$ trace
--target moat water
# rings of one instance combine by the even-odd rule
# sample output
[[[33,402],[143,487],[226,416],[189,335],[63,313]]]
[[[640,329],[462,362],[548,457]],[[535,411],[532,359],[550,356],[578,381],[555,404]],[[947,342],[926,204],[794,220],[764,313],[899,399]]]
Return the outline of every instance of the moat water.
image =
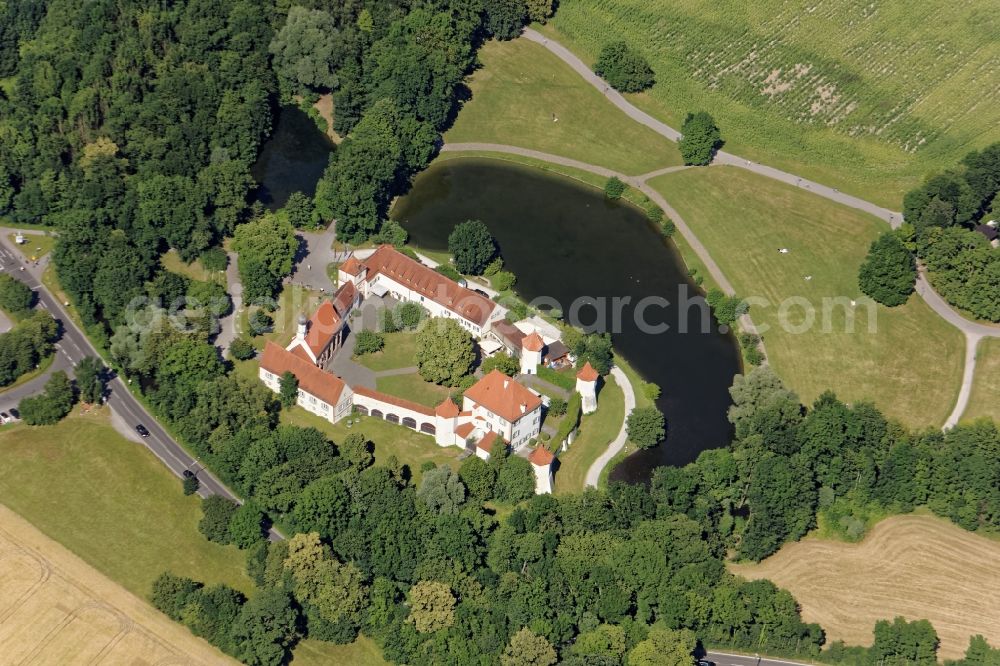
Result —
[[[251,168],[251,174],[258,183],[257,199],[270,210],[276,210],[284,205],[292,193],[299,191],[311,197],[315,194],[316,185],[327,166],[335,145],[317,126],[309,116],[295,106],[284,106],[276,114],[272,134],[263,145],[257,161]]]
[[[725,416],[731,400],[727,390],[741,367],[738,348],[732,334],[722,332],[712,318],[704,316],[698,288],[691,281],[675,246],[650,224],[642,211],[631,205],[607,200],[600,189],[542,170],[484,158],[462,158],[438,162],[417,177],[409,194],[397,201],[392,214],[408,231],[413,244],[432,250],[447,250],[447,236],[456,224],[471,218],[485,222],[500,245],[506,268],[517,276],[516,292],[529,302],[542,297],[555,300],[567,318],[580,297],[590,297],[606,304],[607,316],[601,317],[594,305],[579,307],[579,321],[611,332],[615,349],[647,379],[663,389],[657,404],[667,418],[667,438],[654,448],[633,453],[614,469],[611,479],[644,483],[658,465],[687,465],[704,450],[728,444],[732,429]],[[615,297],[621,305],[620,323],[614,322]],[[637,305],[645,299],[648,305],[637,322]]]

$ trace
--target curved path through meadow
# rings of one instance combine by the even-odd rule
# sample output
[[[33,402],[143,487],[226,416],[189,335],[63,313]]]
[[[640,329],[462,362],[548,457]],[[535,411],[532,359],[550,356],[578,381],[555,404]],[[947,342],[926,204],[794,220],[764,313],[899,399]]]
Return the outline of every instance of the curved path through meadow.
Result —
[[[686,167],[670,167],[637,176],[627,176],[599,166],[516,146],[481,143],[445,144],[443,151],[488,151],[515,154],[586,171],[607,177],[616,176],[641,191],[664,210],[674,222],[720,288],[729,295],[734,293],[732,286],[691,229],[661,195],[647,184],[648,179]],[[969,320],[949,305],[932,287],[921,269],[916,282],[916,291],[936,313],[961,331],[966,339],[966,352],[961,389],[953,410],[944,425],[945,429],[955,426],[968,405],[974,378],[978,343],[984,337],[1000,337],[1000,327]],[[754,162],[725,151],[718,151],[711,165],[726,165],[740,168],[801,188],[828,199],[873,215],[887,222],[891,228],[898,228],[903,222],[902,214],[832,188],[778,169]],[[525,39],[539,44],[558,57],[631,119],[676,142],[682,137],[680,132],[638,108],[594,73],[581,59],[560,43],[529,28],[522,33]],[[741,317],[741,324],[746,331],[757,332],[748,315]]]
[[[624,414],[622,426],[617,436],[591,465],[586,474],[585,487],[598,487],[599,482],[602,471],[623,448],[627,440],[627,420],[629,415],[636,406],[636,401],[633,386],[624,372],[616,366],[611,369],[610,374],[615,378],[616,382],[622,389],[624,396]]]

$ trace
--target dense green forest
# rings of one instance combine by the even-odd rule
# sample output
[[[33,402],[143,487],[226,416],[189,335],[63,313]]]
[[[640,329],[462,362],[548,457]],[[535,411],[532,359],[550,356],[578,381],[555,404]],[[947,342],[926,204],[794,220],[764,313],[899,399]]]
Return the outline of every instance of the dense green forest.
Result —
[[[990,246],[986,236],[975,229],[990,223],[1000,223],[1000,142],[969,153],[960,165],[930,177],[919,187],[907,193],[904,199],[904,216],[907,223],[898,233],[901,237],[926,265],[934,287],[948,302],[980,318],[995,322],[1000,321],[1000,252]]]
[[[166,4],[149,0],[74,2],[4,2],[0,44],[5,77],[0,92],[0,211],[20,224],[46,223],[60,229],[55,258],[59,280],[73,299],[92,335],[106,336],[122,322],[125,310],[160,273],[159,256],[171,247],[187,262],[218,246],[238,225],[263,213],[251,202],[255,184],[249,174],[278,104],[331,92],[336,107],[334,128],[347,136],[318,187],[315,208],[323,220],[337,219],[340,237],[361,239],[378,232],[391,197],[407,187],[411,175],[428,163],[464,92],[463,79],[475,62],[475,47],[489,35],[488,18],[506,4],[456,0],[276,3],[241,0],[195,0]]]

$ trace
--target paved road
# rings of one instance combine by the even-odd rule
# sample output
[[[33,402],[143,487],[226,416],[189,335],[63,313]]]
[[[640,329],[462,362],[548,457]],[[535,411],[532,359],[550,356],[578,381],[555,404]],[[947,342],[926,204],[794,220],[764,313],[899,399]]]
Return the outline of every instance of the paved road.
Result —
[[[611,373],[619,387],[623,390],[625,407],[623,420],[621,428],[615,439],[610,443],[605,451],[598,457],[587,471],[585,485],[591,487],[598,487],[600,476],[603,470],[625,445],[627,438],[627,418],[635,407],[636,403],[633,387],[625,374],[617,367],[612,367]]]
[[[150,431],[150,436],[143,439],[143,444],[177,476],[181,477],[185,469],[195,471],[201,483],[199,494],[203,497],[219,495],[238,502],[240,498],[223,484],[177,443],[131,393],[120,378],[116,377],[108,384],[109,394],[106,404],[132,427],[141,423]],[[59,342],[58,354],[73,367],[86,356],[100,357],[91,343],[68,315],[63,305],[56,300],[41,283],[40,270],[30,267],[25,270],[12,270],[12,266],[22,261],[9,245],[4,235],[0,235],[0,258],[8,272],[24,282],[38,294],[38,307],[47,311],[63,324],[63,335]],[[271,539],[280,538],[280,534],[272,530]]]
[[[791,661],[774,658],[740,655],[731,653],[714,651],[708,651],[704,657],[719,666],[804,666],[810,662]]]
[[[297,235],[303,242],[290,279],[293,283],[329,293],[335,291],[335,286],[327,272],[327,266],[332,263],[343,259],[335,253],[332,246],[336,236],[334,223],[331,223],[327,229],[321,232],[298,232]]]
[[[221,355],[225,358],[225,353],[232,342],[237,336],[237,324],[243,305],[243,288],[240,280],[237,263],[238,257],[235,252],[228,252],[228,263],[225,273],[227,290],[232,302],[232,308],[231,312],[218,320],[219,331],[214,341],[214,345],[219,349]]]

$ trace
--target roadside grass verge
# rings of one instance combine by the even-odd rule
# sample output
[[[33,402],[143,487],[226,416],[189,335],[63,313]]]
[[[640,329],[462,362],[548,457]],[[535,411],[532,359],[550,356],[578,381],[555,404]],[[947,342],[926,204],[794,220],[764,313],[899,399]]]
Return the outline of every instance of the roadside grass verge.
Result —
[[[0,468],[0,501],[110,578],[145,600],[155,577],[167,570],[212,584],[225,583],[249,593],[254,587],[244,570],[244,554],[234,546],[223,546],[207,541],[196,528],[201,516],[199,497],[183,495],[180,481],[145,447],[127,440],[112,428],[106,408],[82,415],[77,407],[71,415],[55,426],[31,427],[20,423],[0,430],[0,454],[5,462]]]
[[[483,67],[475,72],[469,81],[472,97],[462,108],[454,125],[445,135],[446,143],[485,142],[520,146],[600,165],[632,175],[683,163],[675,144],[653,131],[631,120],[558,58],[541,45],[522,39],[502,42],[491,40],[478,52]]]
[[[940,426],[952,409],[959,388],[964,352],[962,335],[933,312],[916,294],[899,308],[874,307],[874,332],[869,332],[869,316],[857,286],[856,274],[872,240],[887,227],[877,219],[790,186],[732,167],[713,167],[664,175],[650,182],[682,215],[728,277],[741,297],[765,297],[768,306],[751,306],[751,315],[758,326],[766,326],[763,337],[771,364],[807,405],[826,389],[832,389],[845,401],[873,400],[887,415],[913,427]],[[815,324],[800,333],[792,332],[806,322],[805,303],[816,309]],[[832,306],[824,316],[823,299],[840,298],[842,305]],[[789,331],[780,327],[781,313],[791,326]],[[852,333],[848,324],[852,312],[855,319]],[[857,308],[849,306],[849,299],[857,300]],[[788,254],[779,254],[779,248],[789,248]]]
[[[27,259],[40,259],[51,252],[54,248],[56,239],[55,236],[39,233],[24,234],[25,244],[18,244],[15,242],[16,234],[10,233],[8,237],[12,245]]]

